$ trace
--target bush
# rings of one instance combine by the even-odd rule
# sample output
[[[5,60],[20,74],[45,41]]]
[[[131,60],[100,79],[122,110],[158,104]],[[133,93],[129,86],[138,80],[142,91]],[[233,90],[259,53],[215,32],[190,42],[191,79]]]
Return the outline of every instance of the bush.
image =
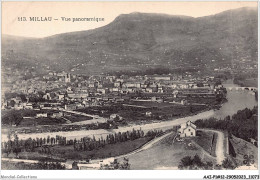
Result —
[[[226,158],[222,163],[222,167],[226,169],[235,169],[236,167],[230,159]]]
[[[192,164],[192,158],[189,156],[185,156],[185,157],[181,159],[180,167],[181,166],[182,167],[191,166]]]
[[[183,158],[182,158],[180,163],[178,167],[180,169],[204,169],[206,170],[213,169],[213,163],[211,162],[202,162],[201,158],[196,154],[193,158],[192,160],[191,156],[186,156]]]

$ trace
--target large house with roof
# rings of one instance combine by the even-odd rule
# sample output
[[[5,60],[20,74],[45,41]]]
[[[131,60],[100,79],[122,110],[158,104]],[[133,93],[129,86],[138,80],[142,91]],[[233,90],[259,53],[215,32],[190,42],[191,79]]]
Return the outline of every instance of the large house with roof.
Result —
[[[189,137],[196,136],[196,125],[191,122],[192,121],[188,121],[182,124],[181,125],[181,126],[178,130],[178,132],[181,138],[182,137]]]

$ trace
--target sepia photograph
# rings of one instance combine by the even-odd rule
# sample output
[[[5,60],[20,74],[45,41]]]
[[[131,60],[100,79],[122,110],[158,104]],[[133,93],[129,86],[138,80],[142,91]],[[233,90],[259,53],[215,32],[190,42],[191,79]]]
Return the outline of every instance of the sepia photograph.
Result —
[[[172,170],[176,172],[186,170],[248,170],[258,170],[258,1],[188,2],[180,1],[164,2],[148,1],[146,2],[2,2],[1,63],[1,170],[80,170],[128,170]],[[244,175],[242,179],[260,177]],[[10,175],[1,175],[2,178],[14,178]],[[213,172],[211,176],[202,178],[214,179]],[[36,178],[23,176],[15,178]],[[229,178],[223,175],[219,179]]]

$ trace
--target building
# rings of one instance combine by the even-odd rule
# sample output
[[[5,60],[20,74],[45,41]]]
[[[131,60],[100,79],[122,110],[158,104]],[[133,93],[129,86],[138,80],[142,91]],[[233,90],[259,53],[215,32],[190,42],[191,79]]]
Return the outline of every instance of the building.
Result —
[[[250,142],[255,145],[257,146],[257,141],[255,139],[251,138],[249,138]]]
[[[111,120],[122,120],[123,118],[123,117],[117,114],[111,114],[110,117]]]
[[[187,105],[188,101],[187,103],[187,100],[183,99],[182,101],[181,99],[181,104],[183,105]]]
[[[36,116],[36,118],[43,117],[48,117],[48,114],[46,113],[37,113]]]
[[[32,103],[26,103],[26,107],[25,105],[24,109],[33,109],[33,107]]]
[[[151,111],[147,111],[146,114],[147,117],[151,117],[152,116],[152,112]]]
[[[64,109],[67,110],[76,110],[77,109],[77,105],[75,104],[65,104]]]
[[[66,83],[70,83],[71,81],[71,76],[68,72],[65,76],[65,81]]]
[[[181,127],[178,129],[178,132],[181,138],[182,137],[189,137],[196,136],[196,125],[195,125],[190,121],[188,121],[182,124],[181,123]]]

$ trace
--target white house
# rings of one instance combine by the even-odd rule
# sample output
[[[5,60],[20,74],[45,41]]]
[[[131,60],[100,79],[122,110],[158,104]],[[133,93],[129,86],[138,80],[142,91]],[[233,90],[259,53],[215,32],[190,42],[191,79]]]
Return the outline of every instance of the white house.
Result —
[[[181,99],[181,104],[183,105],[187,105],[187,100],[183,99],[182,101]]]
[[[117,114],[111,114],[110,117],[111,120],[115,120],[113,119],[118,118],[118,120],[122,120],[123,118],[123,117]]]
[[[33,109],[33,107],[32,103],[27,103],[25,107],[23,108],[28,109]]]
[[[152,112],[151,111],[147,111],[146,114],[147,117],[151,117],[152,116]]]
[[[195,125],[190,121],[188,121],[182,124],[181,123],[181,127],[178,129],[178,132],[181,138],[182,137],[189,137],[196,136],[196,125]]]
[[[41,117],[48,117],[47,113],[38,113],[37,115],[36,113],[36,118]]]

